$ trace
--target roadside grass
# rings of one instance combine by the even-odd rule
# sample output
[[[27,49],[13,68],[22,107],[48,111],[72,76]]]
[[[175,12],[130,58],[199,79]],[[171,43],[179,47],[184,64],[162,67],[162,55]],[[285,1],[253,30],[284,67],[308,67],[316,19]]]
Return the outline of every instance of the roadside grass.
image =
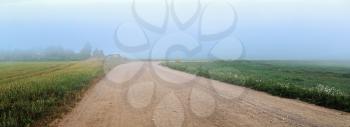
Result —
[[[103,75],[103,60],[99,59],[90,59],[92,60],[80,61],[48,62],[0,62],[0,126],[5,127],[18,127],[31,126],[36,122],[60,111],[65,105],[69,105],[79,97],[81,91],[89,86],[90,82],[98,77]]]
[[[317,62],[305,61],[245,61],[222,61],[200,62],[163,62],[161,64],[170,68],[194,74],[200,76],[217,80],[229,83],[243,86],[257,90],[264,91],[273,95],[300,100],[318,105],[340,110],[350,112],[350,67],[344,66],[339,66],[328,64],[317,64]]]

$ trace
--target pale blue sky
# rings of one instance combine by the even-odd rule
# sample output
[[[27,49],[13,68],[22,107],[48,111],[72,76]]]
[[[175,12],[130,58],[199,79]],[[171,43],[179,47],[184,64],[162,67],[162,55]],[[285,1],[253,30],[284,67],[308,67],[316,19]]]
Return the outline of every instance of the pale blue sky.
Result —
[[[231,37],[239,38],[246,48],[245,53],[247,58],[256,59],[350,59],[350,3],[346,0],[237,0],[229,2],[236,8],[238,16],[238,24]],[[59,0],[0,0],[0,50],[42,48],[52,45],[61,45],[77,51],[84,43],[89,42],[95,47],[102,49],[109,53],[122,51],[114,42],[114,32],[119,25],[123,23],[129,23],[134,21],[131,11],[131,0]],[[158,10],[163,0],[145,0],[139,6],[140,11],[146,13],[147,21],[154,22],[159,25],[162,13]],[[225,23],[218,23],[219,20],[224,20],[231,17],[231,12],[223,13],[221,7],[215,7],[209,17],[209,21],[202,27],[209,33],[221,28],[225,28]],[[133,31],[122,32],[124,38],[128,38],[143,37],[135,35]],[[142,58],[148,51],[136,53],[126,51],[122,54],[127,54]],[[184,2],[183,6],[177,6],[182,10],[190,9],[197,6]],[[200,43],[204,50],[209,50],[214,42]],[[223,56],[232,55],[223,48],[218,54]],[[206,53],[199,53],[198,57],[206,56]],[[191,29],[186,32],[194,32],[198,29]],[[186,42],[184,40],[173,38],[177,41]],[[186,13],[182,11],[182,16],[186,17]],[[159,51],[154,49],[153,54]],[[204,4],[210,0],[204,0]],[[180,52],[178,56],[182,56]]]

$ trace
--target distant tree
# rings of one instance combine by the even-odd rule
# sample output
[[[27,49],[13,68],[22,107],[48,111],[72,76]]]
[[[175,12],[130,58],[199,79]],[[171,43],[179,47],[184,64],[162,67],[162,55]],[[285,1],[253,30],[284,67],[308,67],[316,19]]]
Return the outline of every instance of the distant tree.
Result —
[[[6,52],[4,51],[0,51],[0,61],[2,61],[6,60]]]
[[[100,50],[100,53],[99,53],[101,57],[105,57],[104,51],[102,50]]]
[[[90,43],[86,43],[82,49],[80,50],[79,54],[81,59],[86,59],[90,57],[91,57],[92,49],[92,47]]]
[[[93,52],[93,57],[97,57],[100,58],[105,56],[103,50],[100,50],[96,48]]]
[[[64,49],[64,48],[60,46],[51,46],[45,49],[43,54],[44,58],[44,59],[55,60],[60,60],[65,58],[64,53],[63,55]]]
[[[60,46],[51,46],[44,49],[20,50],[18,49],[9,50],[5,51],[0,51],[0,61],[21,61],[42,60],[78,60],[87,59],[91,57],[92,53],[92,48],[90,44],[86,43],[84,47],[81,49],[79,53],[77,53],[72,50],[66,49]],[[99,57],[103,57],[104,55],[103,51],[101,50],[96,49],[93,53],[94,56]]]
[[[93,51],[92,55],[93,57],[97,57],[98,55],[98,49],[97,48]]]
[[[69,59],[70,60],[74,59],[74,56],[76,56],[76,53],[72,50],[65,49],[63,53],[63,54],[65,57],[65,59]]]

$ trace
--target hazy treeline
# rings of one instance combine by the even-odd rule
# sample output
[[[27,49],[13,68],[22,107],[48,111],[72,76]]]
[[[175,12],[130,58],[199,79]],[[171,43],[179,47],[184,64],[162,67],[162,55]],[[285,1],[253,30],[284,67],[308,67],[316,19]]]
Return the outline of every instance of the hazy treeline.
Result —
[[[87,59],[91,57],[103,57],[104,55],[103,51],[101,50],[95,49],[93,50],[92,46],[88,43],[84,45],[80,51],[76,52],[72,50],[66,49],[60,46],[51,46],[44,49],[21,50],[1,51],[0,52],[0,61],[22,61],[43,60],[80,60]]]

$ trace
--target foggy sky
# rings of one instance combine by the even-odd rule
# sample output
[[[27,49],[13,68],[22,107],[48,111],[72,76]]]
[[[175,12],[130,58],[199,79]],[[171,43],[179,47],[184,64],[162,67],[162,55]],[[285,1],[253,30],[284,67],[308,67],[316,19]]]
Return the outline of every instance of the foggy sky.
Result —
[[[234,1],[230,1],[237,11],[238,23],[231,36],[239,39],[245,47],[245,58],[251,59],[350,59],[350,3],[346,0],[258,0]],[[121,50],[115,43],[114,38],[115,31],[117,27],[124,23],[134,22],[131,9],[131,0],[120,1],[106,0],[16,0],[0,0],[0,50],[25,49],[44,48],[48,46],[60,45],[67,48],[78,51],[86,42],[90,42],[94,47],[102,49],[107,53],[121,53],[136,57],[144,57],[150,50],[136,53]],[[157,11],[151,9],[157,6],[161,6],[157,0],[147,0],[141,6],[147,12],[149,7],[149,14]],[[205,27],[209,30],[213,30],[221,24],[211,20]],[[135,36],[133,31],[128,31],[123,33],[124,37],[133,39]],[[205,50],[211,46],[213,42],[209,43],[200,43]],[[231,54],[223,49],[218,51],[222,56]],[[149,19],[158,22],[158,12]],[[193,5],[184,4],[182,8],[188,8]],[[224,13],[220,13],[219,16],[228,16]],[[198,58],[205,54],[199,53]],[[179,53],[179,57],[186,57]],[[195,32],[195,30],[189,30],[189,32]],[[175,41],[185,41],[180,39]],[[159,50],[152,51],[157,53]]]

